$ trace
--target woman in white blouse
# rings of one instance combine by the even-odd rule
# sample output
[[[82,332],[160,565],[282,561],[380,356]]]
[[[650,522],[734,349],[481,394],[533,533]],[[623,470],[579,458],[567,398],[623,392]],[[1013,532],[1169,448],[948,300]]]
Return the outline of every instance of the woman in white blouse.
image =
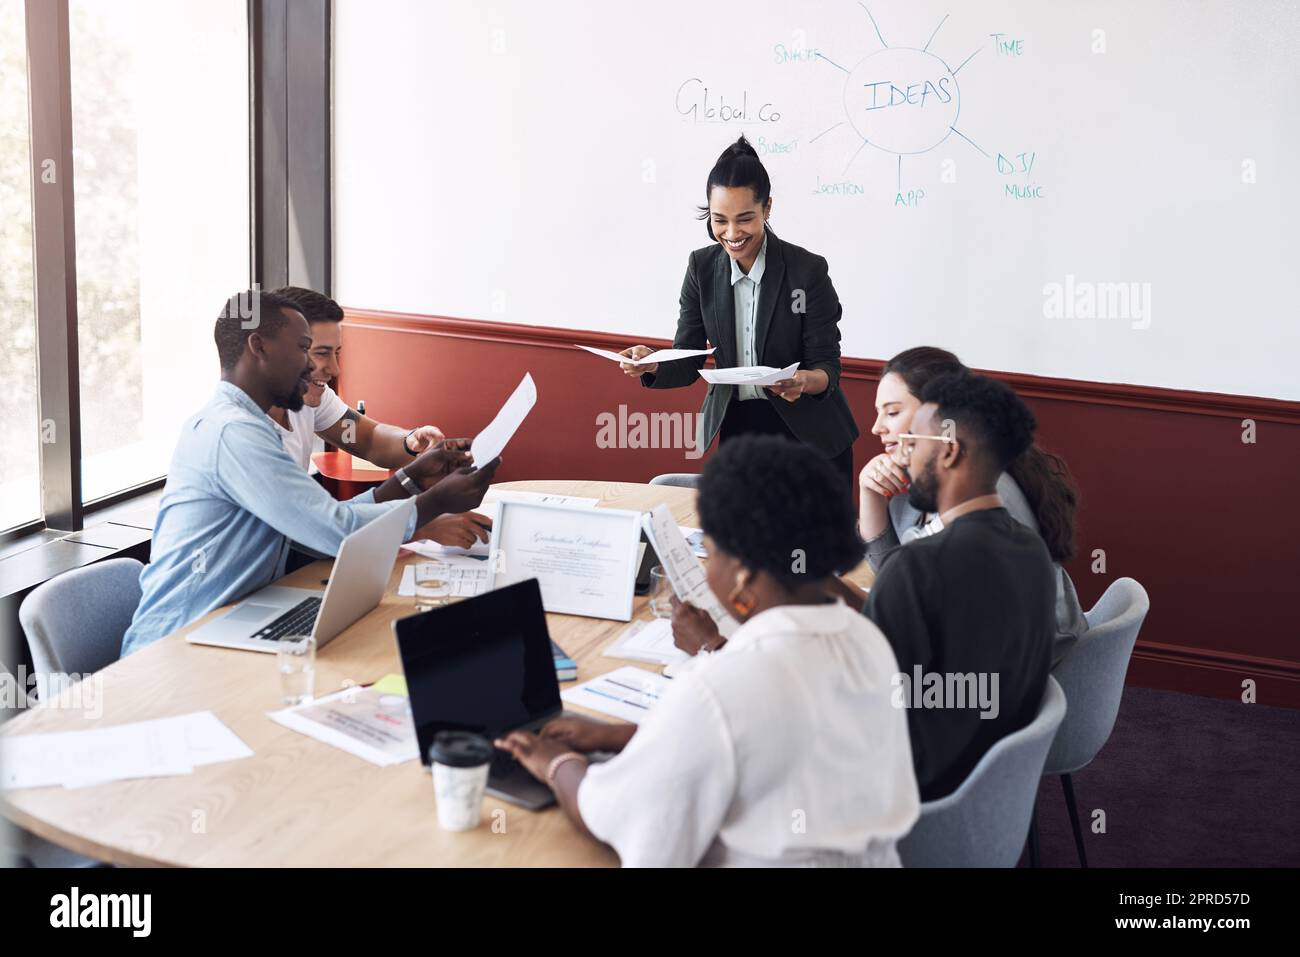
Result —
[[[496,742],[554,790],[561,807],[580,830],[615,849],[624,866],[763,865],[898,866],[896,842],[910,830],[920,811],[904,709],[890,703],[897,664],[886,639],[868,619],[826,593],[829,577],[856,566],[864,550],[852,527],[853,505],[842,480],[824,456],[809,448],[772,436],[743,436],[722,446],[703,471],[697,506],[710,557],[707,566],[709,585],[741,624],[721,652],[699,657],[638,726],[604,724],[577,718],[554,720],[538,735],[517,731]],[[620,751],[610,761],[589,767],[582,751]]]

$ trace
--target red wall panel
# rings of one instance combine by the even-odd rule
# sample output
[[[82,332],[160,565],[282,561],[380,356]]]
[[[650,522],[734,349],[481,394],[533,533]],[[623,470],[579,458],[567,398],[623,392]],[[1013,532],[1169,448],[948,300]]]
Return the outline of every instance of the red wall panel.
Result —
[[[1066,458],[1082,490],[1077,557],[1068,567],[1086,608],[1118,577],[1134,577],[1146,587],[1153,603],[1128,675],[1132,683],[1238,698],[1245,678],[1255,680],[1260,703],[1300,707],[1300,633],[1285,603],[1295,585],[1300,499],[1291,493],[1300,470],[1300,403],[996,373],[1026,397],[1039,419],[1039,443]],[[658,391],[645,390],[610,363],[573,348],[575,342],[616,349],[630,344],[608,334],[348,309],[340,390],[351,404],[365,398],[369,415],[405,426],[433,423],[451,435],[472,436],[487,423],[527,370],[538,384],[539,403],[504,455],[499,480],[589,478],[643,482],[662,472],[699,471],[704,459],[689,459],[683,449],[597,447],[599,414],[685,413],[692,429],[705,387]],[[842,383],[863,435],[854,447],[857,468],[880,450],[870,433],[879,361],[845,358]],[[1255,443],[1242,443],[1244,419],[1255,421]],[[1105,573],[1092,572],[1094,550],[1105,552]]]

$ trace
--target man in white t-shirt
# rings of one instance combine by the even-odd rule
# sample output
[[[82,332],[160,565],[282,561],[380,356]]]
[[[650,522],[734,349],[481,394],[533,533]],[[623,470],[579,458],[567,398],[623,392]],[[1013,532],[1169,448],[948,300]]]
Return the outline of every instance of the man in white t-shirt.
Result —
[[[410,463],[415,457],[445,438],[441,430],[429,424],[410,430],[382,423],[350,408],[328,385],[340,375],[342,309],[335,301],[319,292],[292,286],[275,290],[274,294],[293,301],[308,321],[312,335],[310,384],[301,410],[294,412],[275,406],[267,412],[291,457],[310,473],[316,472],[311,456],[327,442],[382,467],[394,469]],[[489,539],[491,519],[476,513],[440,515],[428,528],[429,537],[442,544],[466,547]]]

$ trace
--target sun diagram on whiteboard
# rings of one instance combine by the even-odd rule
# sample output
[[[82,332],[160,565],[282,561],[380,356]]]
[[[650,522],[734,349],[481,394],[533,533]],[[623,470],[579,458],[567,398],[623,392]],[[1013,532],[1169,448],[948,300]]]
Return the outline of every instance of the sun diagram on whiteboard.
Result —
[[[861,142],[846,164],[845,173],[867,145],[898,157],[899,192],[901,193],[903,158],[931,151],[955,134],[987,158],[991,156],[957,128],[962,105],[957,75],[978,52],[979,48],[953,69],[944,59],[928,50],[948,16],[944,16],[922,48],[888,45],[866,4],[858,3],[869,18],[883,49],[868,54],[850,69],[816,51],[815,57],[846,74],[842,94],[845,119],[809,139],[812,144],[833,131],[846,127],[857,135]]]

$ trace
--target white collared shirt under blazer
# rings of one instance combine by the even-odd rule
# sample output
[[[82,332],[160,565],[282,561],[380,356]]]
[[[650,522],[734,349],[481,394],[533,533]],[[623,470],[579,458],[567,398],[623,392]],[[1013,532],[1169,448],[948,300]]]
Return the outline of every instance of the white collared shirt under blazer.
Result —
[[[842,603],[773,607],[745,622],[721,651],[701,658],[671,685],[620,755],[589,770],[578,791],[579,811],[591,832],[616,850],[624,866],[900,866],[895,844],[918,820],[920,804],[908,737],[907,711],[891,704],[892,681],[898,666],[888,642],[875,624]]]
[[[757,366],[756,336],[757,310],[760,286],[766,267],[767,237],[765,229],[762,246],[748,273],[743,272],[734,258],[730,261],[735,315],[737,350],[740,366]],[[761,387],[738,386],[738,398],[742,401],[766,398]]]

